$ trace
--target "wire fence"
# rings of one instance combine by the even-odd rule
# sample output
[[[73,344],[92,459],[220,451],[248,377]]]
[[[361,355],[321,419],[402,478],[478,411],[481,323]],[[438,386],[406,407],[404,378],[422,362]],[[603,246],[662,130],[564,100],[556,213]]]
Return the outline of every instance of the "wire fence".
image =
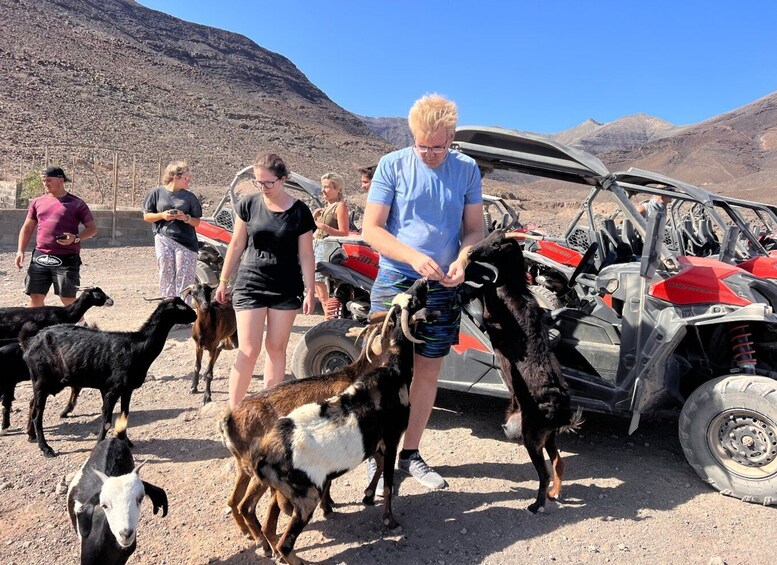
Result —
[[[61,166],[71,181],[67,188],[87,202],[91,208],[115,210],[139,208],[150,188],[161,184],[161,179],[164,168],[173,158],[159,154],[138,153],[102,147],[63,145],[45,145],[41,146],[0,146],[0,182],[4,186],[15,185],[16,193],[15,197],[4,192],[0,199],[0,207],[25,208],[29,199],[44,193],[39,173],[50,165]],[[187,157],[186,162],[195,170],[212,170],[212,167],[204,168],[205,163],[212,164],[216,159],[231,167],[234,156],[211,153],[202,158]],[[198,183],[205,180],[198,172]],[[202,163],[203,169],[196,168]]]

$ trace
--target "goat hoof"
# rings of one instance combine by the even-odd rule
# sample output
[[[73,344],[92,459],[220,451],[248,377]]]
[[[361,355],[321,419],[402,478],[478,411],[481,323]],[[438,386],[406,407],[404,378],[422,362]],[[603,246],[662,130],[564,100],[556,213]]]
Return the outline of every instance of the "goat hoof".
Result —
[[[211,402],[211,400],[212,400],[210,396],[204,396],[203,399],[203,405],[205,405]]]
[[[190,392],[190,394],[199,394],[199,392],[198,387],[191,387]]]
[[[539,513],[543,513],[545,510],[544,506],[535,503],[535,504],[530,505],[527,509],[531,514],[536,515],[539,511]]]
[[[401,525],[395,521],[393,517],[387,518],[383,520],[384,525],[388,528],[390,532],[394,533],[398,533],[402,531]]]
[[[9,428],[4,428],[0,429],[0,435],[6,435],[8,432]]]
[[[362,501],[363,504],[373,506],[375,503],[374,496],[374,492],[373,494],[369,494],[364,497]]]
[[[53,449],[48,446],[46,446],[41,448],[42,454],[46,457],[52,458],[57,456],[57,454]]]
[[[36,436],[30,436],[28,435],[27,439],[28,443],[36,443],[37,439]]]

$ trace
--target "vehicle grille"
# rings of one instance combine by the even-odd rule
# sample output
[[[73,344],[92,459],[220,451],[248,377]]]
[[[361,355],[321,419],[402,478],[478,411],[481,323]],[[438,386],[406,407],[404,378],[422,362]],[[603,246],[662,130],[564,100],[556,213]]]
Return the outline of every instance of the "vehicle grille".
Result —
[[[567,238],[567,241],[570,247],[583,253],[587,250],[590,245],[589,230],[583,227],[576,227]]]
[[[232,212],[226,209],[221,209],[214,219],[214,223],[218,226],[230,232],[234,230]]]

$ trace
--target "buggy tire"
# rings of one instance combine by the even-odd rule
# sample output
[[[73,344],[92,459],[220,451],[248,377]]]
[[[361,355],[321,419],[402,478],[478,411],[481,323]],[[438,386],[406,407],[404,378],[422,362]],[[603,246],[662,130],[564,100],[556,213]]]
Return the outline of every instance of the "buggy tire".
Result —
[[[766,377],[748,376],[721,377],[704,383],[691,394],[683,406],[679,421],[679,438],[687,460],[700,477],[724,495],[735,497],[747,502],[754,502],[766,505],[777,504],[777,381]]]
[[[197,261],[195,275],[195,279],[199,284],[213,286],[217,286],[219,282],[218,275],[209,264],[203,261]]]
[[[353,327],[360,327],[364,325],[349,319],[333,319],[321,323],[313,327],[301,338],[294,351],[291,366],[292,375],[298,379],[330,372],[346,366],[354,362],[362,352],[354,343],[354,339],[345,335]]]
[[[547,310],[554,310],[559,308],[562,306],[558,297],[548,288],[538,285],[532,285],[528,287],[528,289],[537,301],[540,307]]]

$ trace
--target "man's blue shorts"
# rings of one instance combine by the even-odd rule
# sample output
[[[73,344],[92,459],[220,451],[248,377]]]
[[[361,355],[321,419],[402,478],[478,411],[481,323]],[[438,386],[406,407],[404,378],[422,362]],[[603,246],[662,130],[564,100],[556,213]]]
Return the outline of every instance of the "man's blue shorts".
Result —
[[[415,345],[415,352],[427,358],[439,358],[447,355],[451,346],[458,343],[458,339],[461,310],[460,296],[458,287],[451,288],[445,287],[436,281],[429,281],[429,290],[426,307],[427,311],[439,313],[434,320],[428,322],[420,322],[414,335],[425,343]],[[392,299],[398,294],[407,290],[420,276],[412,278],[391,270],[380,269],[371,291],[371,312],[385,311],[389,309]]]

